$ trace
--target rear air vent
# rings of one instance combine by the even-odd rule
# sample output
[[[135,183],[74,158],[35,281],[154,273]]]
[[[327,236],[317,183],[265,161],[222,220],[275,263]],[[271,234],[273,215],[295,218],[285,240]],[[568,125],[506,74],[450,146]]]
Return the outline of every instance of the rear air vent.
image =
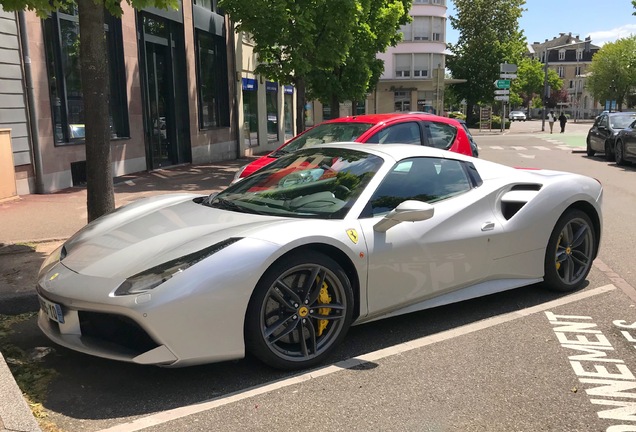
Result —
[[[541,186],[537,184],[520,184],[512,187],[511,190],[503,194],[501,198],[501,212],[505,219],[509,220],[516,214],[530,201],[536,196]]]
[[[515,185],[510,189],[513,191],[538,191],[541,189],[542,185],[538,184],[517,184],[519,185]]]

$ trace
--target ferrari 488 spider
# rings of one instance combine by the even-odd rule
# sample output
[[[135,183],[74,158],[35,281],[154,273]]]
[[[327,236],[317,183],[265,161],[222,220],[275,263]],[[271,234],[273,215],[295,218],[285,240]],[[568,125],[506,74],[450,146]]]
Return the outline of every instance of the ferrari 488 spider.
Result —
[[[602,186],[597,180],[576,174],[543,170],[521,170],[429,147],[406,145],[362,145],[344,143],[307,148],[278,158],[267,167],[210,197],[186,194],[163,195],[130,204],[87,225],[50,256],[41,267],[37,288],[41,306],[38,322],[45,335],[60,345],[96,356],[137,363],[175,367],[241,358],[248,352],[275,368],[298,369],[320,364],[345,336],[349,326],[538,283],[559,291],[575,290],[583,284],[598,250],[602,225]]]

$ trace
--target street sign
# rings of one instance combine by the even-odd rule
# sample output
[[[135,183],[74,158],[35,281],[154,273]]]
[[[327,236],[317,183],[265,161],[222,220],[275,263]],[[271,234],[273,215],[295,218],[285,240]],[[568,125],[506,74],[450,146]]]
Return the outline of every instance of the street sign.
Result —
[[[511,64],[503,63],[501,64],[500,65],[500,72],[503,73],[516,73],[517,71],[517,65],[515,64]]]
[[[510,87],[510,80],[504,79],[499,79],[494,82],[495,87],[499,89],[509,89]]]
[[[500,78],[505,79],[513,79],[517,78],[517,75],[512,73],[501,73],[500,76]]]
[[[510,90],[506,89],[502,89],[504,90],[495,90],[494,93],[496,95],[508,95],[510,94]]]
[[[503,95],[501,96],[496,96],[493,98],[497,101],[501,101],[508,102],[509,100],[509,96],[507,95]]]

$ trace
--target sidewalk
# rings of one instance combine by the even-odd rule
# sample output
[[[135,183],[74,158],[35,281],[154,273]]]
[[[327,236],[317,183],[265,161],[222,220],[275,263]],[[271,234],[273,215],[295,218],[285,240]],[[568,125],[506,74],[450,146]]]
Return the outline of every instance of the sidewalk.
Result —
[[[0,290],[0,314],[5,313],[7,309],[18,308],[16,313],[37,310],[38,304],[34,289],[37,270],[46,256],[53,248],[85,225],[87,221],[86,188],[69,188],[53,194],[23,196],[13,200],[0,202]],[[188,192],[205,195],[222,189],[229,185],[238,169],[256,158],[254,157],[201,165],[190,165],[124,176],[115,180],[115,199],[117,207],[145,197],[159,194]],[[3,356],[0,352],[0,432],[39,432],[40,428],[15,381]]]

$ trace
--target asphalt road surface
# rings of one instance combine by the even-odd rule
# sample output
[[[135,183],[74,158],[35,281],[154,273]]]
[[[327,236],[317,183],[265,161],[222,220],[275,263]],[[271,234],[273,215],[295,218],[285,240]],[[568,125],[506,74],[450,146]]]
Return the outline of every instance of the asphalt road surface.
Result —
[[[139,366],[98,359],[57,347],[43,361],[43,366],[58,371],[45,404],[50,420],[65,431],[246,431],[350,430],[361,431],[636,431],[636,276],[633,271],[635,198],[633,188],[635,171],[572,151],[589,125],[569,127],[564,136],[529,133],[537,124],[515,124],[507,135],[476,135],[482,158],[515,166],[557,169],[583,173],[600,179],[605,187],[604,232],[600,254],[588,278],[588,285],[576,293],[559,295],[534,286],[352,328],[344,344],[335,352],[331,365],[294,375],[271,370],[252,359],[175,370]],[[17,327],[12,339],[26,350],[52,345],[29,320]]]

